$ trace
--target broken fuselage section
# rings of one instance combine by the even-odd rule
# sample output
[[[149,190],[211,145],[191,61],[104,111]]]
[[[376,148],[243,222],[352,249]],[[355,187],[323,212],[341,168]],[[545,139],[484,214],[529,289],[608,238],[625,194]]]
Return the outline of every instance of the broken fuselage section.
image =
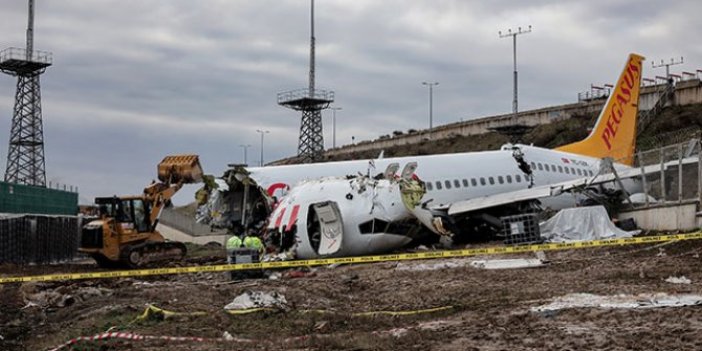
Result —
[[[394,175],[331,177],[302,181],[291,189],[285,184],[273,183],[264,190],[244,167],[233,167],[220,179],[216,179],[201,190],[207,192],[206,201],[200,201],[197,221],[218,228],[226,228],[236,233],[242,228],[253,229],[264,238],[264,242],[276,253],[287,253],[287,257],[302,258],[333,257],[382,253],[403,247],[426,232],[412,211],[418,206],[426,191],[420,179],[401,178]]]

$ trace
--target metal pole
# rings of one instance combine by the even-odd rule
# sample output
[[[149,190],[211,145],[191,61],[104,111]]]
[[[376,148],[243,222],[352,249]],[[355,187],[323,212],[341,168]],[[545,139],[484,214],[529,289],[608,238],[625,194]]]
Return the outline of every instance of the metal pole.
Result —
[[[676,62],[674,58],[671,58],[670,63],[666,63],[665,64],[663,60],[661,60],[660,64],[656,65],[654,61],[652,61],[652,68],[666,67],[666,79],[670,79],[669,67],[673,65],[678,65],[683,63],[683,57],[679,58],[681,60]]]
[[[33,47],[33,38],[34,16],[34,0],[29,0],[28,9],[28,26],[26,34],[26,60],[31,61],[32,57]]]
[[[647,182],[646,175],[644,171],[644,161],[641,152],[638,152],[636,156],[638,160],[642,178],[642,185],[645,198],[645,205],[648,209],[649,205],[648,195]]]
[[[679,154],[678,152],[679,157],[678,164],[678,202],[681,203],[683,199],[683,149],[683,145],[681,142],[678,147],[679,149]]]
[[[260,129],[256,131],[261,134],[261,138],[260,155],[260,166],[263,167],[263,163],[264,157],[263,158],[264,153],[263,149],[264,145],[264,134],[266,134],[270,132],[267,130],[260,130]]]
[[[435,86],[439,84],[438,82],[422,82],[422,85],[428,86],[429,88],[429,138],[431,139],[432,135],[433,123],[433,86]]]
[[[314,22],[314,0],[311,0],[311,16],[310,21],[311,19],[310,26],[311,31],[310,46],[310,60],[309,83],[309,97],[312,98],[314,97],[315,83],[315,45]]]
[[[513,115],[514,123],[516,123],[518,112],[518,82],[517,59],[517,35],[529,33],[532,32],[530,24],[527,30],[523,30],[519,26],[517,31],[513,32],[509,28],[507,33],[503,35],[501,31],[498,31],[499,38],[503,38],[512,37],[513,41],[513,85],[514,83],[513,92]]]
[[[336,148],[336,111],[342,110],[342,108],[340,107],[331,107],[330,109],[332,110],[333,116],[333,148]]]
[[[429,109],[430,115],[429,113],[430,127],[430,131],[433,127],[433,86],[431,85],[429,86],[430,90]]]
[[[247,165],[248,164],[247,159],[247,151],[248,147],[252,147],[251,146],[250,144],[243,145],[245,144],[238,145],[243,148],[243,154],[244,160],[243,158],[243,163]]]
[[[698,175],[697,173],[698,181],[698,200],[701,205],[702,203],[702,156],[702,144],[699,139],[695,142],[697,142],[698,158]]]
[[[516,37],[517,39],[516,33],[513,37],[513,71],[514,79],[513,86],[513,112],[515,121],[516,121],[518,112],[518,83],[517,60],[517,52],[516,48],[517,42]]]
[[[663,203],[667,202],[666,193],[665,175],[664,162],[665,164],[664,155],[665,155],[664,148],[660,148],[660,180],[661,192],[661,196],[663,200]]]

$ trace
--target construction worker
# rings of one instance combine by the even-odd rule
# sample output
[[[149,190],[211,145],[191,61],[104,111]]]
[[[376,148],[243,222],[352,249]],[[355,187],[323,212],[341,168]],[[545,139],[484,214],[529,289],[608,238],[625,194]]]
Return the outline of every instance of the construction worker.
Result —
[[[237,235],[233,235],[227,240],[226,245],[227,262],[230,263],[234,263],[233,252],[242,247],[242,240]]]

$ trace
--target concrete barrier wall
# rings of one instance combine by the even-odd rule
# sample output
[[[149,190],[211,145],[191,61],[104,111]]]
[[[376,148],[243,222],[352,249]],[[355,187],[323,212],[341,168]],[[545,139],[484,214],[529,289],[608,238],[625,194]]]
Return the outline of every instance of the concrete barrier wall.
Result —
[[[212,230],[209,226],[197,223],[193,217],[184,215],[170,208],[166,208],[162,210],[159,218],[159,222],[170,227],[193,236],[203,236],[223,234],[225,232],[221,230]]]
[[[690,202],[679,204],[668,204],[654,207],[619,213],[619,220],[633,218],[639,228],[647,230],[666,231],[687,231],[694,230],[698,228],[696,213],[697,213],[697,202]]]
[[[546,124],[557,121],[565,120],[577,115],[590,115],[600,112],[606,99],[598,99],[590,101],[568,104],[521,112],[518,115],[518,122],[530,126]],[[439,139],[448,138],[454,136],[467,136],[488,133],[490,128],[502,126],[512,123],[512,114],[505,114],[468,120],[436,127],[432,129],[432,139]],[[418,143],[429,136],[428,130],[421,130],[411,134],[405,134],[384,139],[378,139],[371,141],[366,141],[327,150],[326,155],[336,155],[362,151],[383,149],[394,146]],[[675,104],[684,105],[702,103],[702,84],[699,79],[684,80],[676,83]],[[659,92],[662,91],[663,85],[657,85],[642,87],[639,103],[640,111],[650,110],[659,99]]]

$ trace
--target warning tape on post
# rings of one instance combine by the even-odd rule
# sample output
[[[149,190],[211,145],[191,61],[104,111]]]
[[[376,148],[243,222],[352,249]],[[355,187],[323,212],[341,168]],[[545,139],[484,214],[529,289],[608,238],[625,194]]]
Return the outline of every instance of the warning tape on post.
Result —
[[[695,233],[637,237],[562,243],[550,243],[529,245],[474,248],[466,249],[382,255],[316,259],[235,264],[144,269],[93,272],[7,277],[0,277],[0,284],[13,283],[97,279],[136,277],[145,276],[182,274],[208,272],[222,272],[242,270],[291,268],[337,264],[352,264],[445,258],[455,258],[482,255],[489,255],[577,249],[640,244],[647,244],[674,241],[702,239],[702,232]]]

